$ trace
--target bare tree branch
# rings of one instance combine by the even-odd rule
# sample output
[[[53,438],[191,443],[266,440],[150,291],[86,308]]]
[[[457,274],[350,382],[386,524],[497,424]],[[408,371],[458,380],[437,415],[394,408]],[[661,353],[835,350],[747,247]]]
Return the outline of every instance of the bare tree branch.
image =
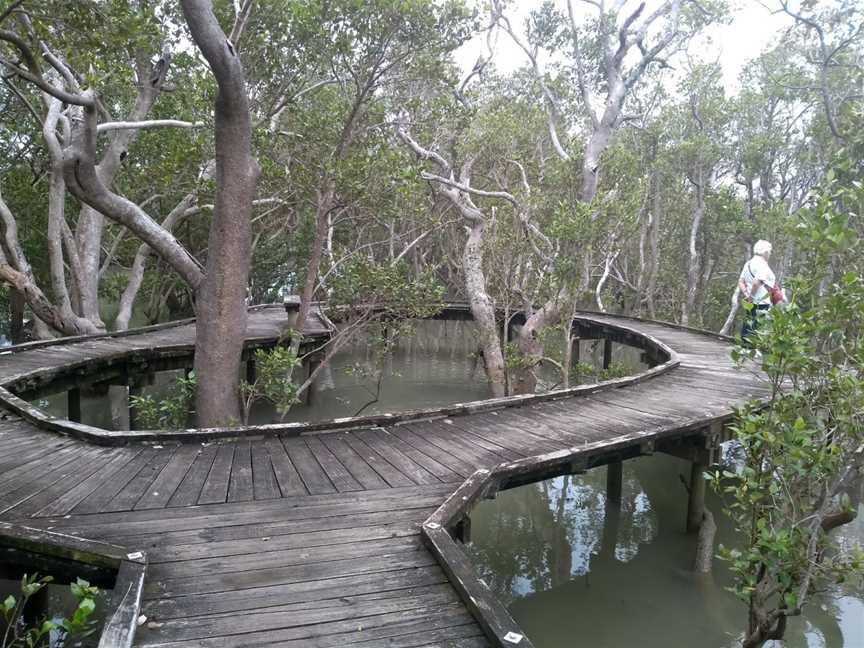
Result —
[[[182,120],[170,119],[158,119],[154,120],[104,122],[97,125],[97,133],[101,133],[109,131],[118,130],[151,129],[167,127],[193,129],[205,126],[204,122],[190,122]]]

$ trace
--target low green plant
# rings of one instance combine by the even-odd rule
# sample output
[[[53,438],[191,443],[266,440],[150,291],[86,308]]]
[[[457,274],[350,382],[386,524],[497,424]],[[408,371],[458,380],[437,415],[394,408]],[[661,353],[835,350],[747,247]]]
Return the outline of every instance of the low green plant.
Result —
[[[240,396],[243,409],[244,425],[248,423],[253,404],[261,400],[266,400],[273,404],[280,416],[280,420],[284,420],[291,407],[299,401],[299,385],[292,380],[293,371],[302,364],[295,352],[288,346],[277,346],[271,349],[257,349],[254,354],[256,377],[252,383],[241,379],[240,386]]]
[[[142,396],[134,396],[130,398],[130,404],[135,410],[140,424],[146,429],[176,429],[185,427],[188,415],[192,408],[194,402],[196,387],[196,378],[193,371],[187,376],[181,376],[176,379],[172,395],[164,398],[156,398],[150,395]]]
[[[629,372],[627,367],[622,363],[614,362],[606,369],[594,366],[594,365],[580,362],[575,365],[571,373],[600,382],[610,380],[627,376]]]
[[[731,590],[748,608],[748,619],[741,645],[745,648],[758,648],[784,637],[789,617],[800,615],[815,596],[838,583],[863,580],[864,550],[839,539],[832,531],[856,519],[861,475],[864,471],[864,266],[860,249],[864,228],[864,183],[858,155],[842,153],[807,206],[799,212],[794,235],[801,258],[798,273],[785,281],[792,299],[785,307],[772,309],[746,346],[739,344],[734,355],[750,368],[757,363],[771,391],[769,401],[752,403],[741,409],[733,429],[743,459],[738,469],[709,473],[709,481],[724,498],[724,510],[743,539],[739,547],[720,547],[719,557],[727,562],[734,579]]]
[[[47,648],[71,638],[80,638],[93,634],[96,630],[95,623],[91,618],[96,608],[95,598],[99,590],[88,582],[80,578],[70,585],[71,592],[77,601],[77,607],[69,617],[51,619],[41,618],[29,623],[24,619],[24,611],[29,601],[39,592],[54,580],[51,576],[40,577],[36,574],[30,575],[25,574],[21,580],[19,597],[10,595],[0,603],[0,612],[5,628],[0,648]]]

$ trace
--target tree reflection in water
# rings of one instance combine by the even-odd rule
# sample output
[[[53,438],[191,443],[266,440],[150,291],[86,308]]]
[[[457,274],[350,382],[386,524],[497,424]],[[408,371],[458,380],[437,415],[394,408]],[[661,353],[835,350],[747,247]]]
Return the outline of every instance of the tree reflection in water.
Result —
[[[724,648],[738,645],[736,637],[743,625],[746,607],[724,589],[729,583],[723,564],[716,560],[714,577],[700,577],[690,571],[695,550],[695,536],[684,534],[687,497],[678,475],[689,475],[689,464],[663,454],[625,462],[621,508],[606,501],[606,469],[601,467],[579,476],[564,476],[499,493],[496,500],[483,502],[472,512],[471,541],[466,547],[481,577],[510,610],[538,647],[602,647],[638,646],[642,648]],[[806,617],[792,620],[784,648],[864,648],[864,592],[846,590],[830,591],[806,611]],[[712,494],[707,502],[718,517],[717,541],[729,545],[736,539]],[[864,540],[864,516],[844,530],[850,543]]]

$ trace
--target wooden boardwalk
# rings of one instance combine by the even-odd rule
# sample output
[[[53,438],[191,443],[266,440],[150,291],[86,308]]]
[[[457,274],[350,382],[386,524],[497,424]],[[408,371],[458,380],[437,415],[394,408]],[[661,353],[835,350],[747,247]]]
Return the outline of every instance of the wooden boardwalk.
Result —
[[[143,646],[486,646],[488,642],[419,538],[419,525],[477,468],[637,433],[648,439],[675,433],[682,426],[730,415],[735,403],[767,394],[759,378],[731,364],[728,344],[716,338],[664,325],[592,315],[590,319],[611,324],[622,321],[677,351],[681,366],[637,385],[517,408],[374,428],[294,436],[277,435],[198,443],[102,447],[46,432],[9,413],[0,422],[0,519],[110,542],[149,553],[143,609],[148,621],[138,629],[136,644]],[[0,356],[0,384],[24,372],[68,363],[85,344],[89,352],[117,353],[115,346],[174,344],[195,332],[188,326],[109,340],[84,341]],[[250,317],[250,334],[272,337],[276,311],[265,310]]]

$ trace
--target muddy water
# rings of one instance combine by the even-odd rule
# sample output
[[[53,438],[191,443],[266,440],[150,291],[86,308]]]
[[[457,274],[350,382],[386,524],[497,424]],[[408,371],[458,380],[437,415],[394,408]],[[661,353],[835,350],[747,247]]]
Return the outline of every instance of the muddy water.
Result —
[[[689,571],[695,551],[695,537],[684,533],[686,494],[679,475],[689,475],[689,463],[662,454],[625,462],[621,509],[606,506],[604,467],[579,476],[561,477],[500,493],[495,500],[483,502],[471,516],[471,541],[467,548],[483,580],[493,589],[539,648],[725,648],[738,645],[736,637],[746,622],[745,606],[723,588],[732,583],[722,561],[715,560],[714,577],[697,577]],[[860,583],[831,590],[808,607],[804,617],[792,619],[784,647],[789,648],[864,648],[864,591]],[[717,542],[730,546],[737,541],[717,499],[709,495],[708,502],[718,521]],[[864,543],[864,506],[856,522],[841,530],[846,542]]]
[[[478,346],[473,324],[469,322],[424,320],[414,322],[412,333],[397,338],[391,352],[381,361],[372,350],[367,340],[362,338],[337,353],[312,387],[310,401],[296,405],[286,417],[285,421],[312,421],[434,407],[488,398],[491,394],[485,376],[482,360],[477,357]],[[112,386],[108,394],[82,394],[82,422],[107,429],[128,429],[128,392],[124,386]],[[621,345],[613,344],[613,362],[631,372],[643,370],[639,350]],[[174,381],[183,372],[161,372],[155,376],[154,384],[141,390],[158,398],[170,395],[174,389]],[[581,345],[581,362],[598,367],[602,365],[603,342],[583,341]],[[66,397],[64,393],[38,399],[33,402],[57,416],[66,416]],[[279,421],[279,415],[265,402],[253,407],[250,423],[257,424]],[[549,367],[541,371],[538,389],[543,390],[560,386],[560,373]],[[576,384],[578,375],[571,380]]]

